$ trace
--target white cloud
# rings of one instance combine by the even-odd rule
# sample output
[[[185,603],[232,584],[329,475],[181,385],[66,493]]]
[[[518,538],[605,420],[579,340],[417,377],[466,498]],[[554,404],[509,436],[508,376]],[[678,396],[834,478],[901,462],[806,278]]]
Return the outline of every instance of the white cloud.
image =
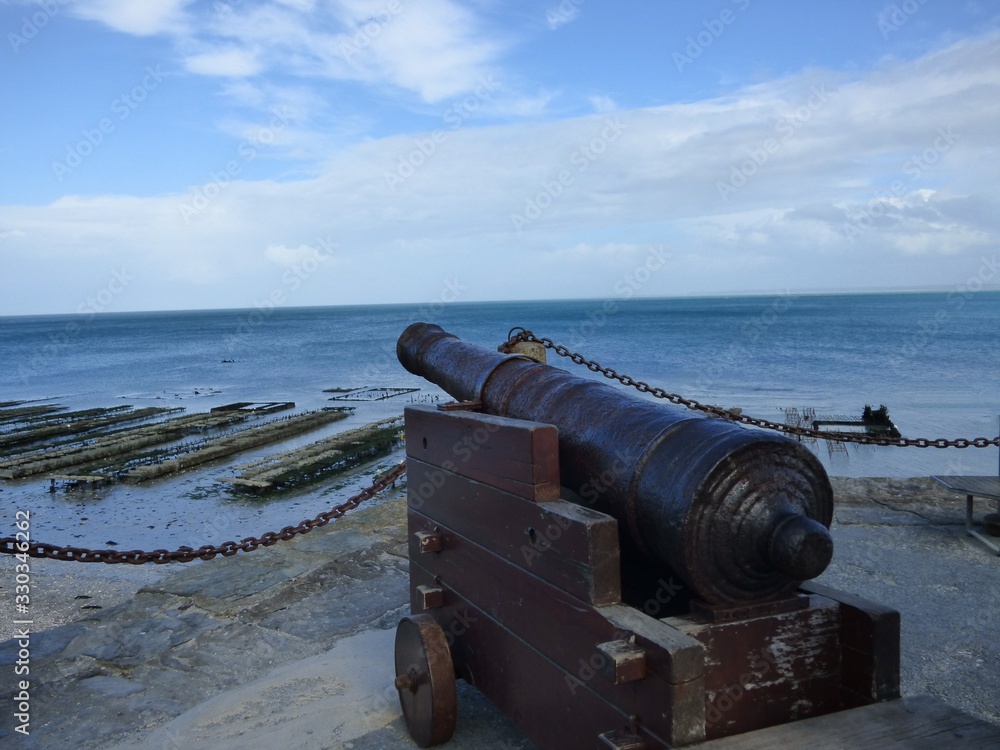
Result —
[[[231,47],[193,55],[186,58],[185,65],[189,71],[203,75],[241,78],[255,75],[263,69],[263,65],[258,61],[257,55],[248,50]]]
[[[74,14],[81,18],[98,21],[117,31],[140,36],[148,36],[167,33],[181,33],[186,26],[184,10],[195,0],[143,0],[139,2],[132,0],[78,0],[71,7]]]
[[[585,0],[562,0],[559,4],[551,7],[546,12],[546,22],[550,30],[555,30],[575,20],[581,11],[579,5]]]
[[[617,110],[618,106],[612,98],[606,95],[592,95],[588,98],[590,103],[595,112],[602,113],[609,113]]]
[[[136,35],[169,34],[175,36],[188,71],[209,76],[245,76],[269,72],[361,82],[392,87],[418,95],[423,101],[433,103],[473,90],[479,78],[493,69],[506,44],[496,39],[497,32],[482,28],[474,13],[456,0],[425,0],[409,3],[388,3],[381,0],[336,0],[323,6],[307,0],[287,0],[258,4],[223,2],[194,6],[191,0],[83,0],[74,8],[78,16],[103,23],[115,30]]]
[[[494,116],[510,119],[538,118],[543,116],[547,113],[550,103],[558,95],[554,92],[544,90],[540,91],[535,94],[517,94],[506,91],[502,82],[496,82],[498,87],[499,91],[483,103],[482,110]],[[493,80],[491,75],[484,80]]]
[[[1000,241],[1000,202],[992,188],[1000,179],[994,132],[1000,117],[1000,36],[990,35],[962,41],[914,62],[886,62],[878,70],[849,80],[840,74],[815,71],[747,88],[724,98],[547,122],[485,127],[467,125],[434,142],[429,133],[373,139],[331,153],[312,178],[282,182],[231,180],[186,222],[179,209],[192,201],[193,192],[153,198],[67,198],[44,207],[0,206],[3,262],[44,263],[48,272],[25,278],[0,273],[0,301],[43,299],[47,276],[69,277],[127,262],[140,278],[131,288],[151,307],[248,306],[279,283],[281,270],[324,236],[342,247],[336,264],[322,264],[289,304],[334,304],[432,299],[445,279],[459,276],[469,298],[607,297],[610,286],[641,259],[645,247],[664,246],[672,259],[669,273],[657,274],[641,292],[652,295],[742,289],[806,288],[930,284],[965,280]],[[519,233],[510,218],[534,202],[539,212]],[[855,234],[844,229],[866,207],[873,221]],[[733,179],[733,170],[746,172],[734,192],[723,197],[717,185]],[[234,81],[233,94],[253,99],[255,87]],[[514,269],[527,269],[511,286],[496,285]],[[183,280],[164,292],[154,282],[164,276]]]
[[[417,92],[425,101],[434,103],[472,90],[489,69],[502,49],[501,45],[479,28],[476,19],[470,11],[449,0],[427,0],[403,6],[398,14],[380,17],[359,23],[352,36],[340,42],[337,50],[344,53],[353,69],[361,80],[377,81],[381,80],[407,90]]]
[[[463,125],[469,117],[526,118],[543,116],[555,94],[540,89],[524,94],[503,77],[502,56],[511,43],[494,27],[486,27],[474,9],[456,0],[422,0],[418,2],[388,2],[384,0],[333,0],[323,3],[301,0],[190,2],[183,0],[156,0],[147,4],[115,0],[89,0],[79,6],[79,14],[122,32],[140,35],[165,34],[172,38],[181,67],[189,73],[217,78],[223,103],[234,111],[215,120],[222,132],[242,139],[257,119],[267,120],[276,106],[295,110],[297,125],[284,131],[282,156],[302,160],[320,158],[366,136],[375,116],[358,101],[356,83],[373,92],[375,97],[405,112],[427,112],[432,105],[446,113],[481,90],[483,80],[499,80],[499,90],[475,102],[475,112],[460,112]]]
[[[293,248],[287,246],[281,243],[268,245],[265,251],[265,257],[271,262],[284,267],[292,267],[305,261],[310,258],[316,257],[317,249],[309,245],[303,244]]]

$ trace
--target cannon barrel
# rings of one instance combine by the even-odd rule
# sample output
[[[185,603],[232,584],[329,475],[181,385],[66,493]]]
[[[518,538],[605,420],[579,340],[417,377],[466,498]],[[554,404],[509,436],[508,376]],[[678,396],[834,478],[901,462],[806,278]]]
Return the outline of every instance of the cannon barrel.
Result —
[[[803,581],[820,575],[832,559],[833,545],[828,529],[833,513],[832,489],[825,471],[814,455],[793,440],[668,404],[653,403],[615,388],[517,355],[506,355],[463,341],[434,324],[414,323],[403,332],[397,343],[397,357],[407,370],[436,384],[459,401],[480,400],[485,413],[556,425],[558,429],[561,483],[578,495],[574,500],[616,517],[620,531],[661,574],[674,573],[709,604],[734,605],[789,595]]]

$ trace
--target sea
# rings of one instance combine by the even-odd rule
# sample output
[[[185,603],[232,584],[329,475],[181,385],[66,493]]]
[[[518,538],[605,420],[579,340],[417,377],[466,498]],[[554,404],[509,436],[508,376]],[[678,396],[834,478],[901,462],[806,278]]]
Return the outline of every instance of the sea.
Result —
[[[375,387],[419,389],[384,401],[356,403],[356,414],[333,430],[398,413],[409,404],[451,400],[435,386],[405,371],[396,360],[395,342],[406,326],[417,321],[435,323],[463,339],[495,350],[514,328],[522,327],[634,378],[699,401],[782,423],[793,414],[858,419],[866,405],[884,406],[904,438],[994,438],[1000,431],[1000,291],[955,290],[935,293],[797,294],[686,298],[460,303],[324,307],[0,317],[0,401],[39,401],[79,409],[123,405],[184,407],[189,413],[236,401],[294,401],[300,410],[331,406],[329,389]],[[349,480],[274,500],[236,498],[217,482],[232,466],[210,466],[190,474],[146,485],[52,492],[43,479],[0,482],[0,515],[12,518],[15,508],[33,508],[36,537],[56,543],[168,546],[180,539],[191,546],[263,532],[262,523],[281,528],[327,509],[354,487]],[[831,476],[924,476],[936,474],[996,474],[1000,468],[998,448],[904,448],[849,445],[807,441]],[[588,378],[604,378],[549,351],[549,363]],[[317,438],[309,434],[277,447],[284,448]],[[246,463],[246,454],[229,463]]]

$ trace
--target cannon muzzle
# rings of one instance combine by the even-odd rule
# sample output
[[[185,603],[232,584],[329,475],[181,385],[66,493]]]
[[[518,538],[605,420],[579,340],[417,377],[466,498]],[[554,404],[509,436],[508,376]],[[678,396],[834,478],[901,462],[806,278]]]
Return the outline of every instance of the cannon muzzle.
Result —
[[[814,455],[793,440],[672,405],[651,402],[604,384],[516,355],[506,355],[464,342],[436,325],[417,322],[406,329],[397,342],[397,356],[406,369],[434,383],[458,400],[479,400],[485,413],[556,425],[559,431],[560,477],[570,499],[616,517],[621,534],[660,575],[675,574],[708,604],[733,605],[785,596],[824,571],[832,558],[833,544],[828,530],[833,512],[832,492],[826,472]]]

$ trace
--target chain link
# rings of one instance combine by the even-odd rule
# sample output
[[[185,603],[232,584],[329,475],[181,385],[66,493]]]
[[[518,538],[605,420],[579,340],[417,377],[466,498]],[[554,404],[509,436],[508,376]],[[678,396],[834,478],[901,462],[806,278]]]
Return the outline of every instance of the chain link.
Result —
[[[227,557],[241,552],[251,552],[261,546],[268,547],[323,526],[354,509],[391,485],[406,472],[406,465],[403,461],[391,471],[353,497],[312,519],[303,520],[296,526],[286,526],[278,532],[268,531],[258,537],[246,537],[239,542],[227,541],[217,546],[205,545],[196,549],[184,546],[172,551],[161,549],[147,552],[138,550],[123,551],[108,549],[95,550],[77,547],[53,545],[42,542],[24,542],[11,537],[0,538],[0,554],[25,554],[29,557],[82,562],[101,562],[109,564],[130,564],[137,565],[149,563],[162,564],[177,562],[189,562],[196,559],[210,560],[219,555]]]
[[[817,430],[753,417],[696,401],[620,374],[544,337],[538,337],[527,329],[515,328],[513,334],[502,348],[506,350],[518,342],[533,342],[538,343],[577,364],[585,366],[591,371],[653,396],[687,408],[748,425],[780,432],[785,434],[848,443],[883,446],[913,447],[956,448],[1000,446],[1000,437],[992,438],[979,437],[972,439],[960,438],[956,439],[898,438],[865,434]]]
[[[286,526],[278,532],[268,531],[257,537],[246,537],[239,542],[227,541],[219,545],[204,545],[196,549],[184,546],[172,551],[161,549],[150,551],[101,549],[97,550],[35,542],[25,543],[12,537],[0,538],[0,554],[25,554],[30,557],[68,561],[139,565],[149,563],[162,564],[212,559],[219,555],[226,557],[270,546],[321,527],[354,509],[391,485],[407,471],[403,461],[390,472],[356,495],[312,519],[303,520],[296,526]],[[696,401],[619,373],[544,337],[538,337],[527,329],[512,329],[510,338],[500,349],[507,350],[518,342],[536,342],[579,365],[636,390],[687,408],[748,425],[777,431],[788,435],[878,446],[956,448],[1000,446],[1000,437],[992,438],[957,439],[899,438],[816,430],[753,417]]]

